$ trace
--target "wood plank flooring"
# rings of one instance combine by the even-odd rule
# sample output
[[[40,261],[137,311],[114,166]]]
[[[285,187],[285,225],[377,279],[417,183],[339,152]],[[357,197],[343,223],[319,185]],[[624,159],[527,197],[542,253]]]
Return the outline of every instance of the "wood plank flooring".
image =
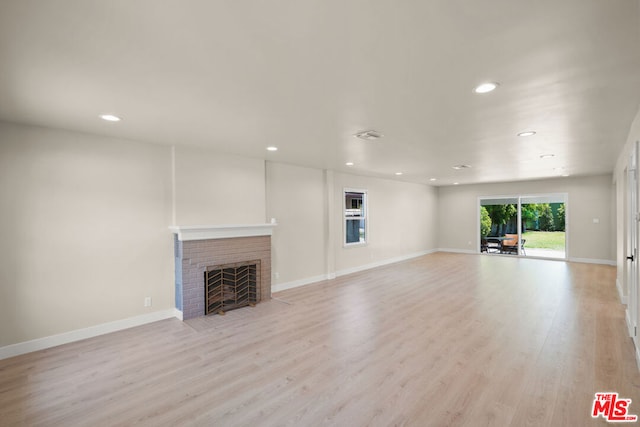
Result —
[[[589,416],[595,392],[614,391],[633,400],[629,412],[640,415],[640,375],[636,367],[632,343],[625,333],[624,308],[618,301],[615,285],[615,269],[608,266],[501,257],[436,253],[425,257],[275,294],[273,300],[218,316],[210,316],[183,322],[173,319],[0,361],[0,426],[174,426],[178,425],[213,426],[573,426],[606,425],[606,421]]]

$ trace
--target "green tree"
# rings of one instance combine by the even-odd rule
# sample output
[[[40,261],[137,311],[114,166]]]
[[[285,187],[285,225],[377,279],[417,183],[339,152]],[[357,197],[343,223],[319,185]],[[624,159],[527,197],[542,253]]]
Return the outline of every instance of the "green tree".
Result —
[[[527,228],[527,223],[533,225],[538,218],[538,204],[522,204],[521,216],[522,224],[522,233],[526,232]]]
[[[550,205],[547,203],[540,205],[539,210],[539,215],[540,229],[543,231],[553,231],[555,230],[553,214]]]
[[[483,239],[487,237],[491,230],[492,221],[487,210],[484,206],[481,206],[480,218],[481,234],[481,238],[484,238]]]
[[[487,210],[492,221],[492,224],[496,225],[496,231],[498,235],[502,235],[504,226],[514,218],[517,214],[517,207],[512,204],[502,204],[500,205],[489,205],[485,206]]]
[[[565,231],[565,226],[566,228],[565,221],[565,214],[566,216],[565,209],[565,205],[563,202],[558,208],[557,212],[558,222],[556,229],[558,231]]]

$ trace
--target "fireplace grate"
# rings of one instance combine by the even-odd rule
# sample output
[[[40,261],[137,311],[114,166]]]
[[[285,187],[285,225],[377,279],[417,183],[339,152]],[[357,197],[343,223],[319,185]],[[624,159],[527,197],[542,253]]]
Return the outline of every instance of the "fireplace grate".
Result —
[[[226,311],[246,306],[252,306],[256,304],[258,300],[257,289],[259,266],[260,260],[255,260],[246,262],[208,267],[205,273],[205,314],[217,313],[223,315]]]

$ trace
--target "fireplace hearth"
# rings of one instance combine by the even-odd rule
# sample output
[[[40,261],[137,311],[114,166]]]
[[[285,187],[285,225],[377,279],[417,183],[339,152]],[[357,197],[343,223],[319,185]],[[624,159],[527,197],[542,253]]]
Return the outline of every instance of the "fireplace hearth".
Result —
[[[271,233],[275,223],[245,226],[197,227],[192,226],[170,227],[175,235],[175,295],[176,307],[181,313],[184,320],[209,314],[254,304],[271,298]],[[212,292],[217,295],[210,300],[206,282],[217,280],[215,270],[224,269],[219,278],[223,278],[225,269],[236,269],[235,273],[228,270],[227,276],[236,275],[241,284],[233,285],[223,279],[222,288]],[[244,280],[255,276],[255,283],[252,288]],[[243,264],[254,264],[254,274],[250,268],[244,268]]]

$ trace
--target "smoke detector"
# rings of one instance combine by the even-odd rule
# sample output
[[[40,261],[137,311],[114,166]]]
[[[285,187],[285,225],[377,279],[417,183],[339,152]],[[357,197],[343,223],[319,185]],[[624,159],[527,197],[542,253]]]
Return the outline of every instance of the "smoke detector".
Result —
[[[367,130],[369,131],[364,131],[354,134],[354,136],[360,139],[369,141],[376,140],[384,136],[380,132],[373,130]]]
[[[467,169],[471,168],[471,166],[466,164],[462,164],[458,165],[452,166],[453,169],[458,170]]]

